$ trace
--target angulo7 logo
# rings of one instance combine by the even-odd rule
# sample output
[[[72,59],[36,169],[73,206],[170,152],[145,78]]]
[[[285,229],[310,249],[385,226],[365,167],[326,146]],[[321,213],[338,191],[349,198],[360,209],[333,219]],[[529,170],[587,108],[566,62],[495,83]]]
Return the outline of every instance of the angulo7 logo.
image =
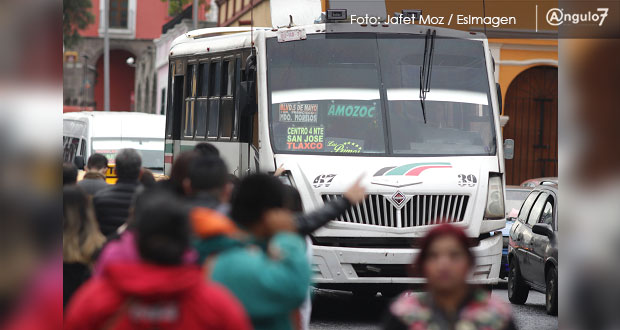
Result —
[[[602,26],[607,16],[608,16],[609,8],[597,8],[597,12],[588,11],[587,13],[568,13],[563,10],[565,9],[557,8],[553,8],[548,11],[546,15],[546,19],[548,23],[553,26],[557,26],[561,25],[566,22],[574,24],[587,23],[585,22],[597,23],[598,21],[598,26]]]

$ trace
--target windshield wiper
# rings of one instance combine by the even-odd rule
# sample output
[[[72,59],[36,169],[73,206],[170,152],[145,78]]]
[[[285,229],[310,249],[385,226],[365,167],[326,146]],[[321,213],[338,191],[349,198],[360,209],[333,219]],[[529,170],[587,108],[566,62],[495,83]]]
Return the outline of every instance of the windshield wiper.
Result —
[[[434,50],[434,42],[436,34],[436,30],[431,31],[430,29],[428,29],[425,38],[425,42],[423,62],[422,66],[420,70],[420,99],[422,111],[424,122],[426,125],[426,118],[425,103],[426,95],[430,90],[431,73],[433,56]]]

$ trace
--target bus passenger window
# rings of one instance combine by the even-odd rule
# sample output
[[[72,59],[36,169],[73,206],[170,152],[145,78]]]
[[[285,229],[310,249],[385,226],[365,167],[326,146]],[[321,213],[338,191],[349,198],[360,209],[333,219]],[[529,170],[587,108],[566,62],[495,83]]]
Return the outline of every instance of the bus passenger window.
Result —
[[[175,139],[180,139],[181,113],[183,105],[183,96],[184,76],[180,75],[181,76],[174,76],[171,81],[173,87],[169,89],[170,97],[170,101],[168,105],[167,118],[168,131],[170,138]]]
[[[207,112],[208,100],[204,99],[198,99],[196,102],[196,128],[195,137],[196,139],[201,138],[205,138],[206,134],[207,126]]]
[[[232,60],[227,60],[223,62],[222,77],[222,94],[220,106],[220,138],[229,139],[231,138],[235,107],[233,96],[233,88],[235,81],[235,66]]]
[[[220,83],[220,79],[218,79],[220,75],[220,62],[216,61],[214,61],[210,63],[209,75],[208,92],[209,91],[208,95],[209,97],[218,96],[220,95],[220,88],[219,90]]]
[[[207,126],[207,138],[217,138],[218,135],[220,103],[221,81],[222,83],[221,74],[221,63],[219,60],[210,62],[209,87],[209,99],[208,103]]]
[[[161,99],[160,114],[165,115],[166,113],[166,88],[162,88],[164,89],[161,89]],[[168,128],[166,130],[167,134],[166,132],[167,136],[169,133]],[[167,127],[169,126],[165,126]]]
[[[80,142],[80,150],[79,155],[83,156],[84,158],[86,155],[86,141],[83,139],[81,139]]]
[[[220,98],[210,99],[208,109],[209,107],[208,116],[208,138],[217,138],[218,134],[218,125],[220,105]]]
[[[171,63],[169,66],[167,89],[168,90],[164,89],[162,97],[168,99],[165,103],[165,113],[163,110],[162,112],[166,117],[166,138],[173,138],[172,134],[174,125],[173,123],[172,108],[172,90],[174,89],[172,85],[174,81],[173,77],[175,73],[174,68],[176,67]],[[164,102],[162,102],[162,109],[164,105]]]
[[[184,137],[192,137],[194,132],[194,122],[195,100],[197,85],[196,81],[197,77],[196,72],[196,64],[190,66],[187,75],[186,98],[184,122]]]
[[[194,117],[193,119],[194,109],[194,102],[191,100],[187,100],[185,106],[185,110],[184,131],[184,136],[187,137],[192,137],[193,135]]]
[[[63,154],[64,162],[73,162],[74,159],[77,153],[78,147],[80,140],[81,139],[69,137],[64,137],[63,140]]]
[[[207,63],[201,63],[199,66],[199,72],[198,70],[199,79],[199,83],[198,96],[208,96],[209,76],[209,64]]]
[[[231,60],[223,61],[222,78],[221,95],[231,96],[233,95],[234,73],[234,67]]]
[[[243,79],[243,73],[241,67],[242,60],[239,56],[235,60],[235,73],[234,77],[235,81],[234,88],[234,108],[231,115],[233,116],[232,120],[232,126],[231,139],[236,140],[239,135],[239,96],[238,98],[240,87],[241,79]]]

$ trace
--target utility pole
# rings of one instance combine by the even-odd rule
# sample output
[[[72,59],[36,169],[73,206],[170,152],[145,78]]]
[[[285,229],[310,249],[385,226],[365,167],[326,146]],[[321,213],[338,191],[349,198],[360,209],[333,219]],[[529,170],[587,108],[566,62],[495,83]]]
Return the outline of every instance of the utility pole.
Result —
[[[82,55],[83,59],[83,69],[82,90],[82,111],[84,111],[86,106],[87,92],[87,85],[86,87],[87,81],[88,61],[88,56],[86,55]]]
[[[104,111],[110,111],[110,57],[109,34],[109,0],[105,0],[104,9]]]
[[[198,29],[198,0],[193,0],[193,30]]]

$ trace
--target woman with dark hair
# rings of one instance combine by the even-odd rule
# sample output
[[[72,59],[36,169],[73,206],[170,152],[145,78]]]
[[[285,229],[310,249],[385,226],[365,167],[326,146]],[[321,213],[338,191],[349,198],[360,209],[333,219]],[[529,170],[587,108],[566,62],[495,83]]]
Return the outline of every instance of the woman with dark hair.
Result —
[[[63,305],[65,305],[78,287],[90,277],[95,255],[103,245],[105,241],[105,236],[99,231],[91,201],[85,192],[80,188],[76,186],[65,186],[63,189],[63,288],[64,292]]]
[[[410,271],[416,274],[421,274],[427,279],[426,292],[421,293],[405,292],[391,305],[389,318],[384,329],[436,329],[440,330],[481,329],[495,329],[500,330],[515,329],[510,307],[502,301],[492,296],[488,291],[468,285],[466,281],[469,274],[475,264],[475,260],[470,248],[472,244],[461,228],[448,224],[442,224],[429,232],[422,242],[420,252]]]
[[[156,180],[152,171],[148,169],[143,167],[140,172],[139,181],[142,185],[146,189],[154,187],[156,183]]]
[[[178,196],[184,196],[185,193],[183,185],[184,180],[188,178],[190,165],[195,158],[200,155],[194,151],[184,151],[175,157],[168,179],[157,181],[154,186],[156,188],[165,190],[172,192]]]

